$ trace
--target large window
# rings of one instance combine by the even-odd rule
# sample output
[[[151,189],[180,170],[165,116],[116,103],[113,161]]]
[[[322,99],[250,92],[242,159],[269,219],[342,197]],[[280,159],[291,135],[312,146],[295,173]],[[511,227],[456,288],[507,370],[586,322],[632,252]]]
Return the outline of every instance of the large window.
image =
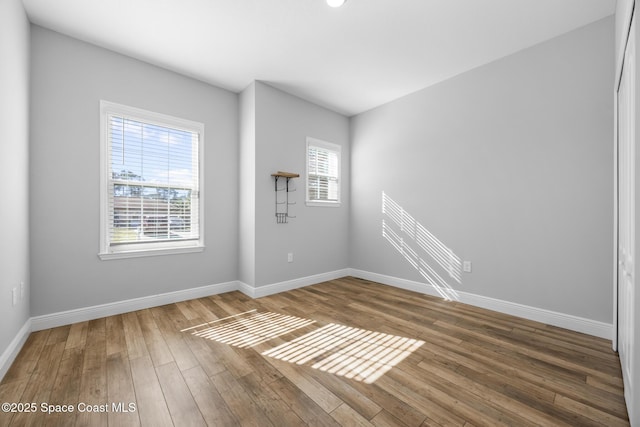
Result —
[[[172,117],[135,108],[101,101],[101,161],[101,239],[100,258],[105,259],[203,250],[202,232],[201,163],[204,130],[203,124]]]
[[[341,146],[312,138],[307,138],[307,175],[306,198],[307,205],[314,206],[340,206],[340,176]]]

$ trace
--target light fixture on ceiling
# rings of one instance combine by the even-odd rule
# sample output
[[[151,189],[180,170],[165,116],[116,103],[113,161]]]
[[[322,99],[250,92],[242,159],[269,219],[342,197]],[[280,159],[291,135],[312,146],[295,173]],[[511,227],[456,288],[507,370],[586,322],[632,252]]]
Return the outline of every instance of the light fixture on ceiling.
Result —
[[[342,6],[346,1],[347,0],[326,0],[328,5],[335,8]]]

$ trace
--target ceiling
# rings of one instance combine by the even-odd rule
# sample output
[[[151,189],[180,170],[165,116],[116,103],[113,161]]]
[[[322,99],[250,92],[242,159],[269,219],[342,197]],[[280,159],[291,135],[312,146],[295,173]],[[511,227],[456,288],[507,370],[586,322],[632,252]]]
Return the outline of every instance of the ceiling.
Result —
[[[323,0],[22,0],[29,18],[33,23],[112,50],[239,93],[256,79],[348,116],[357,114],[438,82],[613,14],[616,0],[348,0],[344,6],[336,9],[328,7]]]

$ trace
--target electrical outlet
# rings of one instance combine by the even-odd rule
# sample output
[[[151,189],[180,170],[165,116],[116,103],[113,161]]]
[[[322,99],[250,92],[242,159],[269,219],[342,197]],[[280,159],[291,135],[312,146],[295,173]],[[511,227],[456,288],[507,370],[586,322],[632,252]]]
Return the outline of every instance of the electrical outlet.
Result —
[[[472,269],[472,265],[471,261],[464,261],[463,264],[463,272],[470,273],[471,273]]]
[[[287,262],[292,263],[293,261],[293,253],[288,253],[287,258]]]
[[[13,288],[12,291],[12,302],[13,306],[17,305],[18,299],[18,295],[17,288]]]

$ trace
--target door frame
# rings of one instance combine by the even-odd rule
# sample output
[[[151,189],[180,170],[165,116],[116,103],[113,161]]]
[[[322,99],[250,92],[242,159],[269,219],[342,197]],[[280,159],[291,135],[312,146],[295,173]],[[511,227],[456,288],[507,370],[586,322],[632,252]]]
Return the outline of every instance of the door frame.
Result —
[[[613,154],[614,168],[613,167],[614,178],[613,235],[613,300],[612,339],[612,349],[617,352],[618,350],[619,328],[618,306],[619,292],[619,220],[619,143],[618,139],[619,133],[619,114],[618,110],[619,98],[619,90],[621,85],[628,42],[631,35],[631,27],[634,20],[635,12],[635,0],[630,5],[630,12],[626,21],[623,34],[622,53],[619,64],[616,64],[617,73],[615,77],[614,94],[614,150]]]
[[[627,125],[620,122],[620,90],[623,80],[629,76],[632,80],[629,96],[633,98],[633,108],[628,113],[634,130],[629,141],[634,148],[631,160],[636,173],[633,179],[634,190],[634,217],[630,219],[634,235],[632,267],[637,272],[637,261],[640,257],[640,235],[639,231],[640,221],[640,184],[638,172],[640,168],[640,149],[638,142],[640,135],[638,125],[637,115],[640,110],[640,51],[640,31],[636,17],[635,1],[631,3],[630,14],[625,16],[625,25],[621,42],[621,57],[616,65],[616,72],[614,90],[614,234],[614,293],[612,347],[616,351],[620,352],[625,344],[620,340],[622,323],[629,320],[620,318],[620,308],[626,301],[621,300],[621,289],[624,284],[620,269],[620,264],[619,251],[618,247],[623,236],[620,227],[620,189],[621,185],[620,174],[621,163],[619,157],[621,148],[619,139],[621,132],[621,125]],[[632,317],[630,345],[629,351],[625,356],[625,360],[620,359],[623,378],[625,400],[630,421],[632,425],[640,425],[640,403],[637,396],[640,392],[640,366],[629,356],[637,357],[640,352],[640,334],[634,333],[635,326],[639,325],[638,310],[640,299],[638,292],[638,277],[634,277],[633,288],[633,299],[631,303]],[[633,60],[628,56],[630,41],[635,44]],[[626,370],[622,362],[629,363],[630,369]]]

